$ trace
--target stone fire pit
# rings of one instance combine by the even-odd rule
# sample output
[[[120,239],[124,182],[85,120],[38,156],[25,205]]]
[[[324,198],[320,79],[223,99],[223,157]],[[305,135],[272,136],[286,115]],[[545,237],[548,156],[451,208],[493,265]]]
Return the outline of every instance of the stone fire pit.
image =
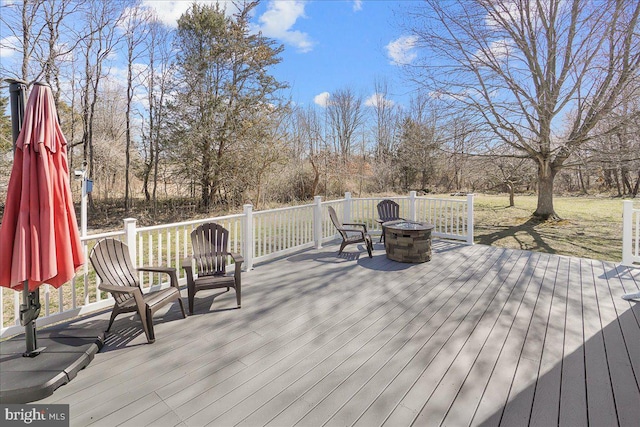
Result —
[[[385,243],[385,250],[388,258],[397,262],[417,263],[426,262],[431,260],[431,234],[434,226],[430,224],[419,222],[403,220],[397,220],[383,223],[383,228]]]

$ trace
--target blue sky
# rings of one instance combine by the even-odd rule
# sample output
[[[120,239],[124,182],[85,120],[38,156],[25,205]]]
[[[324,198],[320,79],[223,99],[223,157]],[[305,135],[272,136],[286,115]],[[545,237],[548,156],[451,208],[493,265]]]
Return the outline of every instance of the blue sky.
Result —
[[[273,73],[278,80],[289,83],[291,99],[298,105],[322,105],[331,92],[348,88],[365,99],[374,99],[374,80],[386,79],[389,91],[388,100],[398,104],[407,104],[411,88],[403,78],[400,63],[410,63],[415,54],[413,50],[413,40],[402,33],[398,23],[403,8],[410,7],[417,0],[263,0],[256,9],[252,24],[266,36],[285,46],[281,63],[274,67]],[[169,27],[176,28],[178,19],[192,4],[194,0],[142,0],[143,5],[154,9],[163,23]],[[19,42],[4,29],[0,29],[0,59],[8,69],[19,70]],[[122,62],[125,56],[124,49],[113,54],[109,75],[116,80],[126,77],[126,68]],[[196,0],[200,3],[214,3],[218,1],[227,7],[229,14],[233,6],[230,0]],[[11,4],[16,0],[0,0],[1,5]]]
[[[367,99],[374,95],[374,79],[387,79],[390,91],[389,97],[392,102],[405,103],[410,89],[403,80],[399,62],[411,62],[412,40],[400,32],[397,13],[413,1],[355,0],[291,0],[273,1],[262,1],[256,10],[253,22],[264,34],[285,46],[281,63],[275,67],[274,73],[278,80],[289,82],[292,100],[299,105],[321,104],[327,93],[348,87]],[[165,1],[145,1],[157,11],[162,21],[171,26],[175,26],[175,21],[190,5],[191,1]]]

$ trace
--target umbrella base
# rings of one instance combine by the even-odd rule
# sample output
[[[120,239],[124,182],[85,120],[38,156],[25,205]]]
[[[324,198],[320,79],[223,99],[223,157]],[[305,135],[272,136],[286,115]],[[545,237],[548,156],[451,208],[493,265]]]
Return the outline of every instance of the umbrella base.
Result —
[[[22,357],[25,353],[25,335],[20,335],[4,341],[0,345],[0,400],[3,404],[36,402],[53,394],[56,389],[69,382],[84,368],[93,360],[94,356],[104,344],[104,324],[70,323],[50,328],[44,328],[38,331],[38,343],[44,347],[39,347],[35,352],[47,348],[37,357]]]
[[[27,357],[32,358],[37,356],[41,353],[47,348],[45,347],[40,347],[34,350],[28,351],[27,351],[22,354],[23,357]]]

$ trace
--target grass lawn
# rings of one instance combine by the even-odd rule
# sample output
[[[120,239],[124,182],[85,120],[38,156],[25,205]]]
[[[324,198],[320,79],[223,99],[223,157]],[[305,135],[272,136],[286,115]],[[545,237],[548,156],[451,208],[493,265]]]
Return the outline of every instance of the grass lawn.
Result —
[[[622,210],[623,204],[621,199],[589,197],[566,197],[554,196],[554,207],[561,220],[539,223],[530,217],[535,210],[537,201],[536,195],[516,196],[514,207],[509,207],[508,195],[488,195],[478,194],[475,198],[474,208],[475,218],[475,242],[483,244],[515,249],[519,249],[618,262],[622,259]]]

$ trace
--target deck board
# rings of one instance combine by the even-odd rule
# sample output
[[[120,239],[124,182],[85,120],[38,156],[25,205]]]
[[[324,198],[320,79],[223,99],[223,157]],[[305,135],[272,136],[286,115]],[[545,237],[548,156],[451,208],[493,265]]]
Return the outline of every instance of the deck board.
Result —
[[[434,240],[432,262],[413,265],[388,261],[379,242],[371,260],[360,247],[348,248],[339,258],[333,245],[258,265],[251,271],[243,273],[243,308],[236,310],[234,292],[207,291],[196,295],[196,313],[183,320],[176,306],[155,315],[156,343],[148,345],[135,318],[123,315],[115,323],[104,348],[75,379],[39,403],[70,403],[71,425],[179,426],[290,426],[366,426],[453,425],[457,426],[582,425],[589,421],[591,425],[629,425],[640,417],[640,304],[621,300],[621,294],[638,291],[638,271],[604,262],[476,245],[470,246]],[[108,312],[85,320],[107,324]]]
[[[559,425],[588,425],[585,380],[584,350],[583,343],[582,296],[582,287],[575,286],[570,288],[566,300],[566,306],[564,324],[564,334],[561,390],[559,410]],[[580,275],[580,259],[571,259],[570,271]],[[579,278],[575,277],[572,283],[577,282]]]
[[[562,256],[559,261],[558,267],[555,271],[551,308],[546,323],[546,330],[544,334],[542,353],[534,395],[533,406],[531,410],[530,425],[543,427],[553,425],[557,425],[559,416],[560,388],[562,369],[566,303],[570,290],[569,283],[577,279],[577,275],[571,276],[570,259]]]
[[[583,289],[584,325],[585,347],[585,360],[587,403],[589,421],[590,425],[606,426],[613,425],[618,425],[618,417],[616,411],[605,345],[601,317],[602,312],[597,301],[596,282],[590,262],[581,259],[581,265]]]

